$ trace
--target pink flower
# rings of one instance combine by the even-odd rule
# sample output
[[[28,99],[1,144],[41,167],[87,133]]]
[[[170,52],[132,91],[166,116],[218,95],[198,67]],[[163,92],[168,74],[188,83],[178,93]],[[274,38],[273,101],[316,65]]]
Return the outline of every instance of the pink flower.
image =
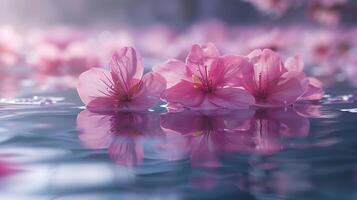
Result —
[[[85,72],[80,75],[77,87],[78,92],[81,99],[86,105],[88,108],[103,109],[130,110],[144,110],[155,106],[158,102],[162,93],[166,87],[166,80],[158,74],[152,72],[148,73],[143,76],[143,67],[140,55],[138,54],[134,48],[128,47],[124,47],[114,54],[110,63],[110,71],[98,68],[93,68]]]
[[[143,143],[158,136],[161,132],[161,129],[159,125],[159,115],[151,112],[143,113],[121,112],[97,112],[86,110],[80,113],[77,118],[77,128],[79,132],[79,138],[87,148],[94,149],[107,149],[110,156],[117,164],[127,166],[134,166],[143,163],[144,157],[144,152]]]
[[[254,96],[257,105],[264,105],[283,106],[303,100],[317,100],[321,98],[323,94],[322,85],[317,79],[306,77],[303,71],[303,64],[300,58],[298,57],[289,58],[284,65],[282,61],[281,57],[276,53],[268,49],[262,50],[255,50],[247,56],[252,64],[253,65],[245,65],[241,75],[241,83],[246,90]]]
[[[239,74],[239,70],[250,63],[244,57],[229,55],[221,56],[213,43],[209,43],[205,45],[193,45],[185,63],[178,60],[172,59],[163,64],[155,66],[152,70],[159,73],[166,78],[168,86],[162,97],[166,102],[171,103],[180,104],[185,107],[199,109],[213,109],[222,107],[229,108],[246,108],[254,103],[254,98],[241,88],[237,87],[237,82],[235,77]]]

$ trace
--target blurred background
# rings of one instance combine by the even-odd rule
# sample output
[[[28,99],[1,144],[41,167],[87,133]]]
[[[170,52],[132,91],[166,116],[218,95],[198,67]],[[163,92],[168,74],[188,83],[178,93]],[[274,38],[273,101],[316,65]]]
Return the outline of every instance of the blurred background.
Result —
[[[265,23],[289,23],[293,22],[314,24],[306,11],[320,2],[331,4],[331,9],[339,10],[344,24],[356,23],[357,18],[354,14],[357,10],[357,2],[352,0],[327,0],[320,1],[312,0],[308,1],[300,0],[265,0],[266,4],[261,0],[197,0],[120,0],[64,0],[60,1],[52,0],[35,0],[31,1],[13,0],[1,0],[0,15],[0,22],[10,24],[18,25],[22,27],[30,27],[36,25],[42,25],[47,26],[56,23],[64,23],[70,25],[96,25],[107,24],[116,25],[124,23],[128,23],[138,25],[147,25],[151,23],[163,23],[177,27],[182,27],[191,23],[204,20],[215,19],[221,20],[224,22],[233,24]],[[272,12],[273,16],[267,17],[268,12]],[[260,9],[264,13],[257,13]]]
[[[0,0],[0,69],[2,76],[0,91],[0,97],[16,96],[24,91],[51,91],[66,88],[74,88],[78,75],[91,67],[106,67],[113,52],[124,46],[134,46],[139,50],[145,59],[146,70],[150,70],[152,66],[171,58],[176,58],[184,60],[192,44],[214,42],[223,54],[237,54],[246,55],[256,48],[269,48],[279,52],[285,58],[298,54],[304,59],[306,72],[320,79],[327,88],[339,85],[356,87],[357,65],[357,40],[355,36],[357,32],[357,2],[345,0],[144,0],[61,0],[34,0],[30,1],[12,0]]]

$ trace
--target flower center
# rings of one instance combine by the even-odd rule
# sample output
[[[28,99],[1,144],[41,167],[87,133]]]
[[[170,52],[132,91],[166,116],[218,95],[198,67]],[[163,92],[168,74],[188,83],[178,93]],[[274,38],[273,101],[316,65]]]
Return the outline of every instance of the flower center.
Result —
[[[199,75],[193,75],[192,79],[194,84],[194,87],[200,89],[206,93],[213,93],[215,88],[213,84],[213,82],[210,76],[208,69],[209,68],[205,65],[203,68],[203,71],[202,69],[199,65],[198,68]]]
[[[254,96],[260,100],[264,101],[266,100],[268,95],[267,96],[267,92],[266,90],[263,86],[262,79],[262,73],[259,73],[258,80],[258,89],[255,95]]]
[[[202,116],[200,124],[200,129],[195,132],[194,135],[195,136],[209,136],[215,132],[213,119],[209,116]]]
[[[125,82],[124,78],[121,76],[119,77],[123,78],[119,81],[112,81],[109,77],[105,76],[107,80],[101,80],[106,86],[106,91],[98,91],[100,92],[106,96],[117,100],[120,102],[130,102],[135,94],[139,92],[141,89],[143,85],[143,81],[142,80],[136,81],[138,82],[131,86],[130,82]],[[115,80],[117,79],[112,78]]]

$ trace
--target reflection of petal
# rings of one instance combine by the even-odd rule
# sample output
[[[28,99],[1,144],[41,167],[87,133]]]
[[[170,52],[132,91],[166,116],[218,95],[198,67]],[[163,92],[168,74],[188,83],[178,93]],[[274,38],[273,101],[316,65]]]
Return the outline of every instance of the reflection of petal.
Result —
[[[221,110],[222,111],[201,112],[187,111],[176,113],[168,113],[161,116],[161,125],[166,131],[167,135],[167,139],[172,139],[172,141],[167,141],[172,145],[166,145],[173,149],[172,144],[177,145],[177,148],[183,148],[180,155],[190,154],[187,156],[191,157],[191,161],[194,166],[216,167],[219,166],[218,155],[224,152],[232,152],[239,151],[243,145],[240,145],[243,134],[241,133],[248,131],[250,126],[248,122],[253,115],[254,111],[250,110],[231,111]],[[177,133],[182,134],[182,138],[178,144],[177,140],[178,136]],[[171,137],[174,133],[175,137]],[[187,143],[183,145],[183,141]]]
[[[135,139],[131,139],[123,140],[120,138],[116,138],[113,142],[109,148],[109,154],[116,163],[122,165],[128,166],[132,166],[140,164],[143,162],[144,154],[143,148]]]
[[[285,147],[280,140],[284,137],[299,137],[308,135],[309,131],[309,120],[306,118],[297,114],[293,109],[284,108],[271,108],[267,109],[262,109],[258,110],[254,118],[251,131],[252,135],[255,139],[254,140],[256,143],[256,151],[259,153],[264,153],[268,154],[276,152],[281,150]]]
[[[226,153],[249,153],[268,154],[275,153],[284,149],[287,145],[283,139],[288,138],[306,136],[309,132],[309,120],[291,108],[263,108],[256,110],[246,110],[232,111],[228,110],[212,111],[186,111],[174,113],[166,113],[161,116],[161,124],[166,132],[166,146],[161,146],[171,153],[169,158],[176,161],[180,157],[189,157],[193,166],[216,167],[220,165],[219,156]]]
[[[77,120],[77,129],[80,133],[79,132],[79,137],[86,147],[93,149],[104,148],[109,146],[112,139],[111,135],[107,133],[111,125],[110,122],[110,116],[106,115],[98,115],[87,110],[84,110],[78,115]]]
[[[100,148],[108,148],[110,157],[114,159],[117,164],[128,166],[133,166],[142,163],[144,158],[144,153],[141,140],[145,138],[146,139],[150,136],[154,136],[160,134],[161,132],[158,115],[153,113],[143,113],[121,112],[96,112],[85,110],[80,113],[77,118],[77,128],[79,131],[79,137],[86,146],[93,149]]]
[[[294,109],[299,115],[307,118],[312,117],[318,117],[322,116],[321,110],[320,112],[321,106],[319,105],[309,105],[301,104],[303,105],[296,104],[294,107]]]

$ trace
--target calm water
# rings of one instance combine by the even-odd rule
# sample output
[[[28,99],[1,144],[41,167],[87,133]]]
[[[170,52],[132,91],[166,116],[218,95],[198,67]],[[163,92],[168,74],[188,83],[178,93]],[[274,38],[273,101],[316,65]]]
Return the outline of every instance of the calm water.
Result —
[[[64,99],[36,98],[31,101],[18,100],[16,105],[5,103],[0,106],[0,199],[52,199],[60,200],[135,199],[258,199],[262,200],[281,199],[307,199],[316,200],[357,199],[357,106],[354,90],[342,87],[327,90],[329,95],[322,103],[309,106],[303,105],[282,109],[277,108],[230,111],[204,112],[187,111],[176,113],[167,113],[163,107],[157,107],[155,111],[143,113],[123,113],[93,112],[84,110],[74,90],[50,94],[36,94],[42,96],[66,97]],[[36,95],[31,93],[28,97]]]

